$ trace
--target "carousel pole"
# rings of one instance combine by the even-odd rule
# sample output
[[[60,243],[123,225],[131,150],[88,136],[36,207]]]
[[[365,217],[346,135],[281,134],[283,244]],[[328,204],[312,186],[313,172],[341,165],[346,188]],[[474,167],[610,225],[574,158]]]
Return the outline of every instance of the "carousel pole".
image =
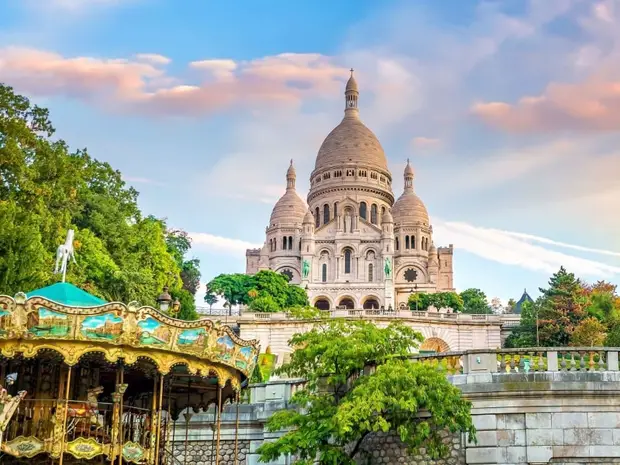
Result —
[[[68,412],[68,408],[70,392],[70,388],[72,371],[72,366],[69,366],[68,368],[66,384],[65,389],[65,406],[63,416],[63,420],[62,435],[60,441],[60,448],[59,465],[63,465],[64,453],[64,446],[65,441],[66,427]]]
[[[164,375],[160,374],[160,385],[158,394],[159,396],[159,406],[157,419],[156,434],[155,460],[154,464],[157,465],[159,464],[160,457],[159,450],[160,443],[161,425],[161,416],[163,401],[164,379]],[[169,381],[172,382],[172,379]]]
[[[234,456],[234,465],[238,465],[238,436],[239,432],[240,412],[240,391],[238,391],[236,397],[236,414],[235,433]]]
[[[157,376],[153,376],[153,389],[151,407],[150,439],[149,444],[150,453],[152,457],[150,462],[154,464],[156,455],[155,445],[156,443],[155,439],[157,427],[157,387],[158,385],[157,380]]]
[[[184,464],[187,464],[188,452],[188,442],[189,424],[191,419],[193,415],[189,412],[190,404],[190,396],[191,382],[191,378],[188,379],[187,403],[187,410],[184,414],[185,422],[185,433],[184,452],[185,450],[184,459]]]
[[[217,430],[216,453],[216,460],[215,465],[219,465],[220,457],[220,437],[222,409],[222,389],[218,382],[218,411]]]
[[[119,465],[122,465],[123,457],[123,412],[123,408],[124,392],[120,394],[119,405],[119,443],[120,447],[119,454]],[[124,385],[124,364],[121,363],[119,377],[120,385]]]

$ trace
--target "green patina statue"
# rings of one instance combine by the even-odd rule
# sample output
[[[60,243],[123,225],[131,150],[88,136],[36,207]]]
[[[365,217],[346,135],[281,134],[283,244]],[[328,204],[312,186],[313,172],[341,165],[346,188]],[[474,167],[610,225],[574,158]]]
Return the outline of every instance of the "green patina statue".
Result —
[[[391,266],[391,262],[389,257],[388,256],[385,260],[385,265],[384,267],[385,277],[390,279],[392,270]]]
[[[302,270],[302,274],[304,279],[308,278],[310,271],[310,264],[307,260],[303,260]]]

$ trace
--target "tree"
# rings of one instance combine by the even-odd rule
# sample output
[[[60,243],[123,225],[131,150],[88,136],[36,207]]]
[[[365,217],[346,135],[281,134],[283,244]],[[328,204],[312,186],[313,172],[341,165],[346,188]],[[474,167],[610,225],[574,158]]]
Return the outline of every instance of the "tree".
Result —
[[[53,283],[57,278],[51,274],[57,246],[65,241],[67,229],[75,229],[76,264],[70,264],[66,280],[107,300],[128,302],[133,300],[152,306],[166,284],[174,291],[185,288],[192,294],[199,278],[198,261],[184,259],[191,245],[186,234],[181,232],[173,234],[178,240],[174,247],[168,247],[169,242],[165,222],[159,219],[143,215],[138,206],[138,192],[124,183],[121,173],[108,164],[91,158],[85,148],[71,152],[65,141],[52,139],[54,129],[47,110],[34,105],[25,97],[15,94],[12,88],[0,84],[0,294],[13,295],[20,291],[28,291]],[[193,305],[192,300],[184,296],[186,309],[191,316]]]
[[[209,306],[210,311],[211,310],[213,305],[218,302],[218,298],[213,292],[209,291],[208,290],[204,298],[205,304],[206,302]]]
[[[570,337],[570,346],[587,347],[602,346],[607,336],[606,327],[600,321],[593,317],[587,317],[576,326]]]
[[[266,295],[257,297],[250,302],[249,307],[252,310],[258,312],[273,313],[277,312],[281,310],[281,308],[275,300],[274,298],[269,295]]]
[[[411,310],[426,311],[432,306],[438,309],[445,308],[450,308],[457,312],[463,311],[463,300],[456,292],[440,292],[431,294],[425,293],[414,293],[409,296],[408,305]]]
[[[463,302],[463,313],[474,314],[491,314],[492,312],[488,302],[486,294],[479,289],[469,288],[460,293],[460,296]]]
[[[279,273],[267,270],[263,270],[254,275],[236,274],[223,274],[216,277],[207,284],[208,292],[225,297],[228,307],[230,302],[234,305],[248,305],[256,311],[264,311],[259,309],[270,309],[265,311],[282,311],[292,307],[309,305],[306,291],[300,287],[289,283],[287,277]],[[252,302],[257,299],[261,299],[256,305],[252,306]]]
[[[513,313],[517,303],[513,298],[510,298],[507,303],[506,309],[507,311],[507,313]]]
[[[296,464],[326,464],[354,465],[366,436],[380,432],[396,432],[413,453],[423,445],[431,457],[438,458],[448,453],[440,435],[441,431],[466,432],[475,440],[475,433],[470,414],[471,405],[447,379],[444,373],[432,367],[404,359],[422,339],[420,334],[400,323],[393,323],[385,328],[379,328],[370,322],[335,319],[319,320],[312,330],[294,336],[289,344],[296,348],[290,359],[279,371],[294,377],[303,377],[308,381],[303,389],[295,393],[291,401],[299,410],[281,410],[271,417],[267,426],[270,431],[287,431],[279,439],[262,445],[258,450],[262,461],[275,460],[285,454],[293,454],[298,457]],[[357,377],[359,373],[370,364],[376,366],[374,373]],[[419,417],[420,411],[425,411],[429,416]]]

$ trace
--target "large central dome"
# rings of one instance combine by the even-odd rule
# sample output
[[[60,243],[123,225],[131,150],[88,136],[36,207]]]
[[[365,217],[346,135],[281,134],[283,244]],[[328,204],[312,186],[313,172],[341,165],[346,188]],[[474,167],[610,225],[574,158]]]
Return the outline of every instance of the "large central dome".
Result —
[[[371,167],[388,172],[387,160],[383,149],[375,134],[363,124],[359,117],[359,111],[357,106],[359,93],[355,79],[352,75],[347,84],[345,94],[346,104],[345,115],[341,123],[334,128],[326,138],[320,148],[316,159],[315,172],[324,168],[334,166],[345,166],[349,164]]]

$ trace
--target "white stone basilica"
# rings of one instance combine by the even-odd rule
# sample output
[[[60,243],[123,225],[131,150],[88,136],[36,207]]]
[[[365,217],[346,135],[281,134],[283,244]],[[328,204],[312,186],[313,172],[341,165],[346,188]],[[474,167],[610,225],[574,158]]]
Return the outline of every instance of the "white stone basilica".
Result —
[[[432,292],[453,290],[453,246],[436,248],[432,239],[432,229],[426,207],[414,190],[414,172],[408,161],[404,171],[405,191],[395,202],[392,190],[392,178],[384,151],[376,136],[360,120],[358,105],[359,94],[356,82],[352,74],[346,86],[344,118],[325,139],[318,152],[306,204],[295,190],[296,173],[292,161],[286,175],[287,190],[273,208],[263,248],[246,251],[248,275],[267,268],[285,274],[307,290],[311,305],[324,310],[338,308],[393,309],[404,307],[411,292]]]

